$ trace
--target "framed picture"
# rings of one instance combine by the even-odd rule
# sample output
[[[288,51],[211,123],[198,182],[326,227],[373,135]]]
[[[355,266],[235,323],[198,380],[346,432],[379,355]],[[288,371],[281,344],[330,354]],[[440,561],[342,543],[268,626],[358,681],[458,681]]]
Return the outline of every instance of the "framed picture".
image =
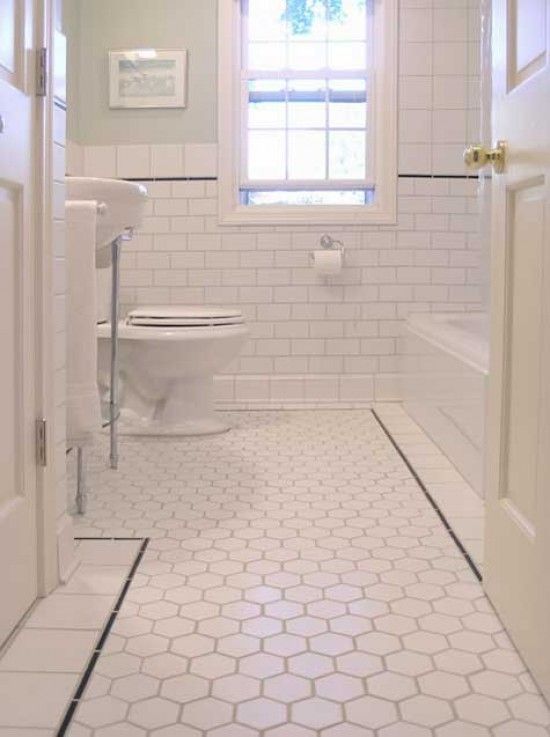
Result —
[[[110,108],[184,108],[186,97],[186,77],[187,55],[186,50],[137,49],[135,50],[111,51],[109,55],[110,79]]]

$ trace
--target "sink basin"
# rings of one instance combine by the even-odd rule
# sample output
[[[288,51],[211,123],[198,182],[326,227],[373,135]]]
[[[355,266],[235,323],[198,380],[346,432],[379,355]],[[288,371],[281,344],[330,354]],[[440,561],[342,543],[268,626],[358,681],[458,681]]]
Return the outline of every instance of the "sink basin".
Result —
[[[66,200],[94,200],[105,205],[98,214],[97,222],[96,245],[98,249],[108,245],[129,228],[135,228],[141,225],[148,196],[146,188],[142,184],[113,179],[84,177],[66,177]]]

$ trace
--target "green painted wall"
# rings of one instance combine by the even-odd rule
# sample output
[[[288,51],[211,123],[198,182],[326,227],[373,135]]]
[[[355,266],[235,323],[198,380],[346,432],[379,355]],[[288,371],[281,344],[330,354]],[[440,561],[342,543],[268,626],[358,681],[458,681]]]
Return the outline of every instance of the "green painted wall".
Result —
[[[217,0],[64,0],[64,24],[68,39],[68,138],[84,144],[97,145],[147,143],[204,143],[216,141],[217,63]],[[108,103],[108,50],[139,48],[141,47],[188,48],[188,85],[187,108],[183,110],[110,110]]]

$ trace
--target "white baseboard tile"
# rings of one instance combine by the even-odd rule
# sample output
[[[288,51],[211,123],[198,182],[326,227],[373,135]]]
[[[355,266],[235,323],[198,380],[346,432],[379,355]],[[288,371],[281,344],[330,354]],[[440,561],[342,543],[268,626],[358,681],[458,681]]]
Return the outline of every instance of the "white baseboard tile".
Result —
[[[378,377],[371,375],[336,375],[223,375],[215,378],[214,383],[217,406],[222,409],[240,409],[267,408],[276,409],[293,408],[354,408],[370,406],[376,397],[375,385]],[[383,393],[385,397],[391,394],[397,397],[396,389],[389,391],[394,377],[388,377]]]
[[[344,402],[350,401],[353,402],[360,401],[369,402],[373,400],[375,395],[374,386],[374,377],[371,375],[358,376],[354,375],[339,376],[339,401]]]
[[[270,402],[303,402],[305,395],[305,379],[301,376],[272,376],[270,382]]]
[[[219,405],[226,403],[233,403],[235,400],[235,382],[233,376],[217,376],[214,380],[214,393],[216,404]]]
[[[387,374],[379,374],[374,377],[374,395],[377,402],[398,402],[403,400],[403,375],[398,373],[391,373]]]
[[[235,402],[241,401],[246,403],[263,402],[269,401],[270,396],[270,376],[237,376],[235,379]]]
[[[329,403],[309,401],[310,402],[291,402],[260,401],[246,403],[242,402],[226,403],[221,403],[217,405],[217,409],[223,411],[277,411],[320,410],[362,410],[369,409],[373,406],[371,402],[360,403],[342,402],[335,402]]]
[[[305,378],[304,382],[305,396],[305,401],[330,403],[337,402],[339,398],[339,376],[310,376]]]

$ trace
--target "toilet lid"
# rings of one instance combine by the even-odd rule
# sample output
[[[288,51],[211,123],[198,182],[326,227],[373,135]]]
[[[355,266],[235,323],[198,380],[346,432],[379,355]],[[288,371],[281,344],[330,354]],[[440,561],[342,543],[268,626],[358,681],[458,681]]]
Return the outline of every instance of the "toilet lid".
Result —
[[[238,325],[244,322],[241,311],[236,309],[217,306],[202,306],[177,305],[173,306],[148,306],[130,310],[125,321],[129,325],[157,327],[198,327],[232,325]]]

